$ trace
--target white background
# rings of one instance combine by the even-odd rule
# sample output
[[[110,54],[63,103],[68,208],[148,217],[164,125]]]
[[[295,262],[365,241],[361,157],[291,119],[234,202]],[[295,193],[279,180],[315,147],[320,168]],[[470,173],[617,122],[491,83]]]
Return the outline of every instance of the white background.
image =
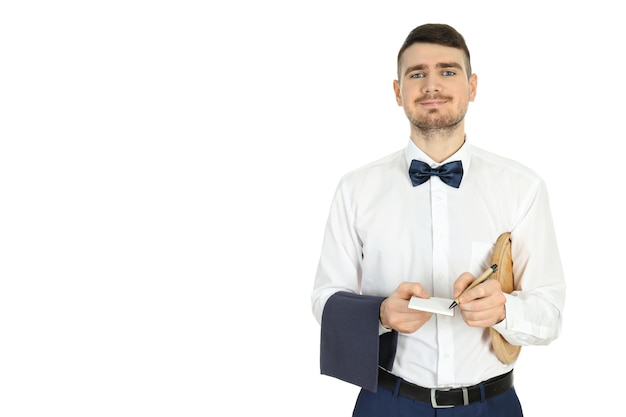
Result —
[[[405,146],[409,126],[391,91],[397,51],[408,32],[421,23],[442,22],[455,26],[467,38],[479,92],[467,115],[467,135],[474,144],[521,161],[541,174],[548,184],[568,285],[563,336],[549,346],[524,348],[516,369],[516,386],[527,416],[612,414],[613,403],[622,399],[623,352],[621,348],[624,214],[622,160],[625,82],[622,67],[624,27],[616,2],[331,1],[123,1],[7,1],[0,4],[0,416],[80,416],[351,415],[357,388],[319,374],[319,327],[312,316],[309,300],[327,212],[340,175]]]

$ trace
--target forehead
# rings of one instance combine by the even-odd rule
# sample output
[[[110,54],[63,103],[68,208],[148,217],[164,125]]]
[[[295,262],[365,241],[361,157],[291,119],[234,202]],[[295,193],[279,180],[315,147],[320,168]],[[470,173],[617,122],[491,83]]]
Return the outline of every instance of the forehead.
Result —
[[[402,54],[400,62],[402,72],[407,68],[417,66],[425,66],[429,68],[434,68],[441,63],[458,63],[466,72],[464,52],[461,49],[429,43],[415,43],[406,49]]]

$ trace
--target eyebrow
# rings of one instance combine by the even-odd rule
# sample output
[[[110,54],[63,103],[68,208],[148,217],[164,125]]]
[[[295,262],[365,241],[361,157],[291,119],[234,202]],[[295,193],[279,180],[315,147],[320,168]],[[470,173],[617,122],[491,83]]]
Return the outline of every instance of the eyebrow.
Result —
[[[442,62],[435,65],[435,69],[452,68],[456,68],[461,70],[463,69],[461,65],[459,63],[455,62]],[[407,68],[405,72],[405,75],[413,71],[424,70],[428,69],[428,65],[424,64],[419,64]]]

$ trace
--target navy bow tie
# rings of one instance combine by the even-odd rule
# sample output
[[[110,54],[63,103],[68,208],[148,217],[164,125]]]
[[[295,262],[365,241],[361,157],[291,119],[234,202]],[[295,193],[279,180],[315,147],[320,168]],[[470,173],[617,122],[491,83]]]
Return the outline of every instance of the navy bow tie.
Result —
[[[454,161],[444,164],[437,168],[431,168],[427,163],[417,160],[412,160],[409,170],[409,175],[414,187],[428,181],[432,175],[439,176],[444,183],[455,188],[459,188],[463,174],[462,161]]]

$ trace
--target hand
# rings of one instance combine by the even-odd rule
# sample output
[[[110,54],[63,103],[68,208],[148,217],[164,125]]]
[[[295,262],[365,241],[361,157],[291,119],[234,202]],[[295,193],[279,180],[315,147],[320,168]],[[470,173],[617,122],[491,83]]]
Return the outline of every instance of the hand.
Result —
[[[380,319],[381,323],[385,328],[392,329],[402,333],[412,333],[416,331],[426,323],[431,317],[433,313],[416,310],[408,308],[409,299],[413,296],[424,298],[430,298],[430,296],[422,286],[421,284],[412,282],[402,282],[391,295],[382,302],[380,309]]]
[[[463,319],[469,326],[476,327],[490,327],[506,318],[506,312],[505,307],[506,299],[502,291],[500,283],[494,279],[488,279],[460,296],[461,293],[473,282],[475,278],[472,274],[466,272],[461,274],[454,284],[454,299],[458,298],[458,305]]]

